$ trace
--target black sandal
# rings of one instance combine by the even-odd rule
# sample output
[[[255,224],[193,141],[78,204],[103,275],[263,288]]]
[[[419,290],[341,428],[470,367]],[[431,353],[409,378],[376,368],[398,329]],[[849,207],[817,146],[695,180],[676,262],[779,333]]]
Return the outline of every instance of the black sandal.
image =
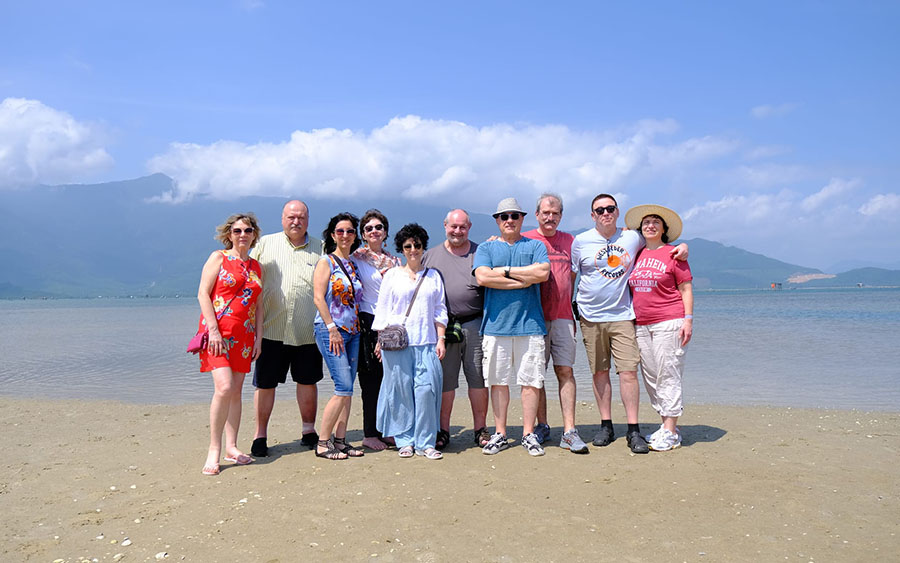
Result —
[[[449,431],[442,429],[440,429],[437,434],[436,438],[435,447],[437,450],[441,450],[445,449],[450,442],[451,437]]]
[[[480,427],[482,428],[474,430],[474,441],[477,446],[483,447],[489,442],[491,438],[490,434],[485,427]]]
[[[343,460],[348,458],[348,455],[344,452],[337,448],[331,440],[319,440],[315,450],[315,455],[318,457],[333,460]],[[318,447],[326,448],[325,452],[319,452]]]
[[[361,457],[365,455],[363,449],[358,447],[349,445],[346,441],[346,438],[339,438],[335,437],[333,441],[335,449],[349,457]]]

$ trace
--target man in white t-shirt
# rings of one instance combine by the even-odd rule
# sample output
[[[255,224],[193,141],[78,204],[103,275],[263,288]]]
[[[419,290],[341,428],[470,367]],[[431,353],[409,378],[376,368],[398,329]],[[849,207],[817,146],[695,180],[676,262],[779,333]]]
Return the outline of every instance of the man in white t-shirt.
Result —
[[[640,354],[637,344],[630,290],[627,281],[632,271],[637,254],[644,246],[644,241],[639,231],[619,229],[615,226],[620,212],[615,198],[608,194],[598,194],[591,203],[591,215],[595,222],[595,227],[576,236],[572,249],[572,271],[580,276],[576,297],[585,349],[593,376],[593,387],[601,418],[601,427],[593,441],[594,446],[606,446],[615,439],[611,416],[610,355],[614,360],[619,378],[621,398],[625,408],[628,427],[626,434],[628,445],[633,453],[649,453],[648,444],[641,434],[638,422],[640,388],[637,376],[637,367],[640,362]],[[687,256],[687,245],[681,244],[672,252],[677,259],[685,260]]]

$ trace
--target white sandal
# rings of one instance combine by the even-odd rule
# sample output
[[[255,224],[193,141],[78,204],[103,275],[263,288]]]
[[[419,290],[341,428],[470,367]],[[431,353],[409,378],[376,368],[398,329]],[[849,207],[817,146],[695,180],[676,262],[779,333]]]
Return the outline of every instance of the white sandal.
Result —
[[[413,446],[404,446],[399,449],[399,457],[404,458],[411,458],[414,454],[414,450]]]
[[[435,460],[442,459],[443,455],[440,451],[434,448],[428,448],[424,450],[415,450],[415,454],[419,456],[423,456],[427,459]]]

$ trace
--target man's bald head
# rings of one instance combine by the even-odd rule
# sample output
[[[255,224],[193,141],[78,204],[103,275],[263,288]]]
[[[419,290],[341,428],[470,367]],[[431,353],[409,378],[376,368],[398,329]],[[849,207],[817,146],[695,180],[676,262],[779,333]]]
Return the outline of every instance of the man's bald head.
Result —
[[[306,239],[309,217],[308,207],[303,201],[297,200],[291,200],[286,203],[283,208],[282,219],[282,225],[285,233],[293,245],[297,246],[304,243]]]

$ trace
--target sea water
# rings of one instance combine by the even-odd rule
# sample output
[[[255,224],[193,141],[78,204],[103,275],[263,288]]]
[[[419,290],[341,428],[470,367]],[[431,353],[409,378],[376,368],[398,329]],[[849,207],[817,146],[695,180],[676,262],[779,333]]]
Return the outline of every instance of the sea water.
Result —
[[[900,329],[900,288],[857,288],[849,289],[696,292],[694,336],[687,349],[684,388],[685,404],[764,405],[900,411],[900,352],[896,342]],[[198,357],[185,353],[186,344],[196,330],[200,310],[194,298],[0,301],[0,395],[22,397],[97,399],[172,404],[210,400],[213,382],[208,374],[200,374]],[[579,333],[575,371],[578,400],[593,401],[591,378]],[[555,403],[557,387],[551,366],[547,373],[547,389]],[[333,391],[327,373],[320,386],[320,397],[327,397]],[[252,397],[251,373],[244,385],[245,398]],[[614,397],[618,397],[618,382],[613,375]],[[282,393],[284,398],[293,397],[293,390]]]

